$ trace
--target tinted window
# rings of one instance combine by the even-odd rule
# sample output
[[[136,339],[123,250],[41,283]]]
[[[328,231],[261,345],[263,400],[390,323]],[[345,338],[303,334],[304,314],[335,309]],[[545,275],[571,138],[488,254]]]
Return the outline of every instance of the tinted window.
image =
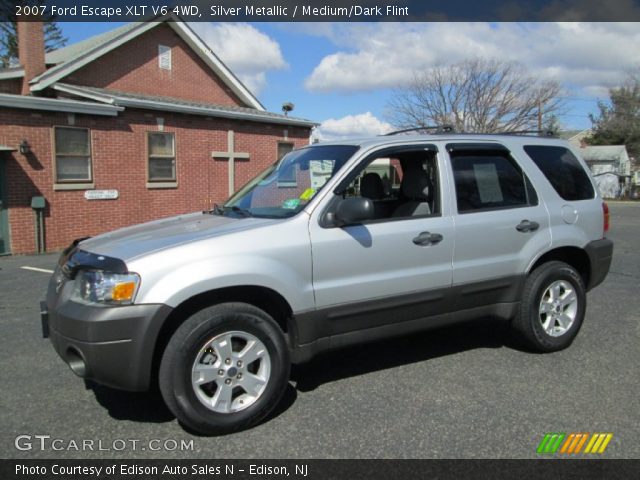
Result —
[[[554,146],[544,146],[533,145],[524,147],[525,151],[546,177],[559,195],[566,200],[579,200],[592,199],[595,192],[588,176],[580,164],[577,158],[567,148]]]
[[[537,203],[537,199],[531,198],[535,196],[528,185],[525,176],[509,157],[507,153],[489,152],[454,151],[451,156],[455,182],[458,213],[462,213],[480,210],[509,208],[522,206]]]

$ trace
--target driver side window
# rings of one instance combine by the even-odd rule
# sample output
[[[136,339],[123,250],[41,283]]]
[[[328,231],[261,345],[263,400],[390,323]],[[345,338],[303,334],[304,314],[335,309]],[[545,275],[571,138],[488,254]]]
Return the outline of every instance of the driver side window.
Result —
[[[361,168],[357,175],[350,183],[344,192],[344,197],[364,197],[370,199],[374,206],[374,221],[393,219],[440,215],[439,192],[439,187],[436,152],[428,150],[387,152],[383,155],[373,157]]]

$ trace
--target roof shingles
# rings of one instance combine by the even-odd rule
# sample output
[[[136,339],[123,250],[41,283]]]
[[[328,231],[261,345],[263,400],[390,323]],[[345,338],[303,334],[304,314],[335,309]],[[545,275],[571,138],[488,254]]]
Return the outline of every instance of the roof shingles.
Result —
[[[57,83],[61,88],[66,90],[71,94],[80,96],[84,95],[104,98],[114,105],[133,106],[132,102],[139,103],[140,108],[149,107],[164,107],[169,110],[182,109],[187,113],[216,116],[226,113],[238,114],[254,120],[269,121],[310,127],[318,124],[309,120],[245,107],[221,105],[192,101],[171,97],[147,95],[95,87],[80,86]]]
[[[78,57],[83,55],[96,48],[106,44],[112,41],[118,37],[130,31],[139,24],[133,22],[114,29],[67,46],[45,54],[45,64],[57,65]]]

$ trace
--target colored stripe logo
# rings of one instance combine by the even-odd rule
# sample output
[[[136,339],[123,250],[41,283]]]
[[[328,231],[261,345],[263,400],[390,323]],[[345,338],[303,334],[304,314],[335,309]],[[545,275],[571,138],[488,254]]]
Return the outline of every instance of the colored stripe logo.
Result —
[[[613,433],[568,433],[546,433],[537,448],[537,454],[578,454],[582,453],[587,454],[600,454],[604,453],[608,445],[613,437]]]

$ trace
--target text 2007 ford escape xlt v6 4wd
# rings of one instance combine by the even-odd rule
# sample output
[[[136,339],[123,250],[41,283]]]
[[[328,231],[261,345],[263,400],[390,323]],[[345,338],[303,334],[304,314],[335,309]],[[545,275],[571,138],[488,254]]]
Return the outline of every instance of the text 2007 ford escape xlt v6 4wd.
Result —
[[[531,349],[549,352],[568,347],[582,326],[586,307],[586,291],[601,283],[609,270],[613,246],[607,235],[608,213],[583,162],[567,142],[549,138],[508,135],[472,135],[441,132],[430,135],[400,135],[312,145],[290,153],[233,195],[223,207],[134,226],[73,243],[62,255],[48,289],[42,323],[58,353],[77,375],[120,389],[145,390],[156,379],[167,405],[183,424],[202,433],[222,433],[249,427],[264,418],[277,404],[287,385],[291,362],[302,362],[323,350],[479,317],[493,316],[510,320],[514,330]]]

